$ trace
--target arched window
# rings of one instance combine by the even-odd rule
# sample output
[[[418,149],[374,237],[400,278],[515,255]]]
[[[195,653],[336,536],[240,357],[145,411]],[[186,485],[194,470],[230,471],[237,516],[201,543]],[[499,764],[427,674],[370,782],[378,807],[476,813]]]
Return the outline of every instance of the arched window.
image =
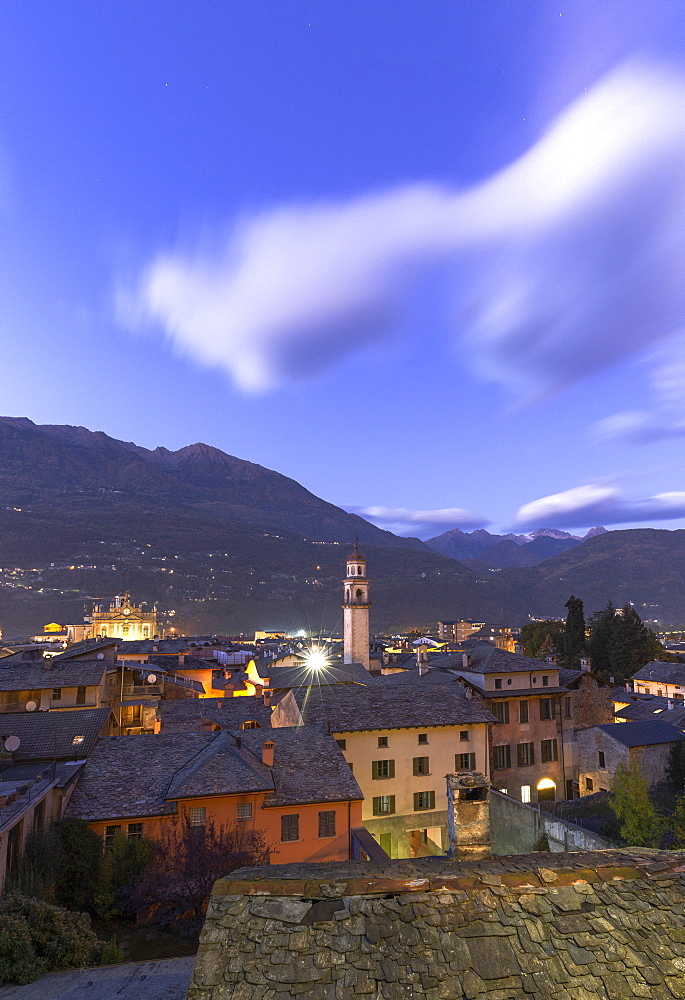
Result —
[[[244,730],[251,729],[255,729],[260,728],[259,723],[255,720],[247,720],[242,723],[240,728]]]
[[[361,603],[363,596],[363,592],[361,589],[357,589],[356,594],[356,600]]]
[[[358,575],[362,575],[362,567],[358,565],[357,570]]]

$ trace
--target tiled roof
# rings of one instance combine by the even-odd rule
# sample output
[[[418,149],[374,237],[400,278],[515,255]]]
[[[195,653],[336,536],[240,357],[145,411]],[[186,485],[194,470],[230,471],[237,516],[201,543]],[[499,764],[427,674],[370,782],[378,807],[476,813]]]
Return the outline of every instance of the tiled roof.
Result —
[[[14,762],[40,760],[57,760],[78,759],[88,756],[96,742],[111,713],[110,707],[94,709],[78,709],[72,710],[0,714],[0,731],[3,741],[10,736],[17,736],[21,741],[19,748],[11,754]]]
[[[648,746],[679,741],[685,739],[685,734],[668,723],[659,721],[637,721],[617,724],[613,723],[605,724],[595,727],[626,747]]]
[[[388,685],[392,686],[401,685],[423,685],[459,683],[459,677],[451,671],[436,667],[429,666],[427,670],[420,675],[415,660],[412,664],[389,674],[382,674],[373,678],[372,683],[378,686]]]
[[[667,683],[685,686],[685,663],[681,663],[660,661],[651,661],[634,673],[632,676],[634,680],[641,680]]]
[[[82,641],[71,646],[62,653],[52,658],[52,662],[66,661],[83,655],[91,651],[95,653],[99,650],[118,645],[118,640],[107,639],[99,640],[90,639]]]
[[[260,790],[273,794],[268,803],[274,805],[359,799],[363,796],[335,740],[316,727],[300,727],[296,729],[284,728],[267,732],[251,730],[205,734],[179,733],[114,737],[101,741],[90,756],[66,813],[89,821],[173,814],[177,811],[174,799],[237,794]],[[267,738],[275,743],[273,770],[262,764],[262,747]]]
[[[426,688],[378,683],[368,687],[312,688],[309,694],[301,690],[294,693],[306,723],[326,722],[332,732],[346,732],[459,725],[495,721],[493,715],[477,700],[469,700],[460,684],[432,684]]]
[[[101,683],[107,667],[106,661],[92,660],[79,660],[59,662],[53,666],[45,666],[48,661],[17,663],[7,667],[2,666],[4,661],[0,660],[0,691],[49,689],[61,687],[93,686]]]
[[[295,728],[283,728],[271,730],[268,736],[275,744],[273,777],[275,782],[275,794],[268,799],[267,805],[290,805],[363,799],[363,794],[335,740],[317,726],[304,726]],[[239,733],[242,746],[261,756],[265,735],[262,731],[246,730]]]
[[[200,732],[203,719],[209,719],[225,730],[238,730],[244,722],[254,720],[264,729],[270,729],[272,709],[264,705],[263,699],[254,697],[229,697],[227,698],[195,699],[191,698],[162,700],[157,710],[157,715],[161,720],[162,732]]]
[[[463,645],[463,652],[470,656],[469,666],[464,666],[462,652],[444,654],[436,653],[429,653],[428,661],[430,665],[440,666],[460,672],[464,671],[480,673],[500,673],[526,671],[524,672],[559,669],[540,660],[502,650],[489,643],[476,642],[470,643],[467,639]]]
[[[363,685],[370,684],[371,676],[362,663],[333,663],[316,674],[316,683],[320,685],[346,685],[350,684]],[[312,671],[304,665],[296,665],[271,668],[266,665],[259,669],[260,676],[269,676],[269,687],[274,689],[285,688],[297,688],[308,687],[312,682]]]

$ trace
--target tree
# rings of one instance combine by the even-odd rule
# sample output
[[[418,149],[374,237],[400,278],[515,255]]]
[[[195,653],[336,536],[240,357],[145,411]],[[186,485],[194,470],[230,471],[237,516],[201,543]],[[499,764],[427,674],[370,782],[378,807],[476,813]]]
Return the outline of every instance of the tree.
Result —
[[[629,846],[638,846],[653,847],[659,844],[663,823],[649,797],[649,787],[637,761],[632,759],[628,767],[622,763],[617,766],[613,781],[609,803],[620,824],[620,835]]]
[[[568,609],[563,639],[564,665],[568,668],[575,668],[579,666],[580,657],[585,649],[585,625],[583,601],[572,594],[564,606]]]
[[[685,796],[677,796],[675,809],[670,821],[670,825],[674,836],[674,839],[670,847],[675,850],[677,849],[682,850],[685,846]]]
[[[643,622],[632,604],[628,603],[619,612],[610,601],[605,609],[592,615],[588,622],[591,632],[588,644],[594,672],[606,678],[613,677],[617,683],[623,683],[645,664],[656,659],[673,659],[649,627]]]
[[[187,922],[189,930],[194,930],[202,923],[204,903],[210,895],[214,882],[237,868],[269,863],[271,849],[261,831],[248,829],[242,824],[218,825],[210,818],[204,826],[192,826],[188,814],[184,814],[173,822],[155,842],[154,856],[129,892],[127,905],[134,910],[149,907],[152,901],[163,909],[192,915]]]
[[[94,898],[94,907],[99,916],[106,919],[116,916],[135,916],[135,909],[131,905],[131,900],[144,869],[152,862],[156,849],[154,842],[145,838],[134,838],[126,836],[119,830],[104,851],[95,885]]]
[[[563,636],[564,626],[561,621],[553,620],[531,621],[521,628],[521,638],[524,654],[529,657],[538,657],[543,646],[549,641],[552,645],[552,652],[561,656],[563,652]]]
[[[593,672],[607,679],[612,674],[612,665],[610,656],[615,628],[616,609],[613,602],[609,601],[604,609],[593,614],[588,621],[590,632],[588,643],[588,651],[592,661]]]
[[[56,826],[59,840],[57,868],[54,892],[56,902],[67,909],[79,911],[92,909],[94,888],[102,858],[102,843],[100,837],[82,819],[66,819]]]

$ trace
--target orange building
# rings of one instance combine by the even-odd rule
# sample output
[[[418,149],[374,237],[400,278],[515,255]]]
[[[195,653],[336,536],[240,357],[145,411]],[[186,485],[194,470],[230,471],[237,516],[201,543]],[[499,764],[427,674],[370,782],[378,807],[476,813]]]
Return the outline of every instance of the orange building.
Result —
[[[242,730],[238,732],[184,733],[115,737],[102,741],[89,757],[66,814],[83,819],[106,841],[119,831],[129,836],[154,838],[178,817],[186,813],[191,825],[202,826],[212,821],[217,825],[245,824],[246,828],[262,830],[274,863],[348,860],[351,856],[352,829],[361,826],[362,793],[334,739],[312,726],[271,730]]]

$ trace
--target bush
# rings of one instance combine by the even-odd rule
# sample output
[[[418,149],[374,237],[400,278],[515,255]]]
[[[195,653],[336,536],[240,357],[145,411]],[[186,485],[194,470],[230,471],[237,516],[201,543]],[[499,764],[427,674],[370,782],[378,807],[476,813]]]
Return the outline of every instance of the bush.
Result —
[[[38,978],[46,969],[37,956],[33,947],[30,930],[25,919],[0,912],[0,984],[27,984]]]
[[[0,982],[24,984],[34,980],[43,973],[71,968],[122,961],[122,954],[115,944],[100,941],[94,932],[87,914],[71,912],[45,902],[21,896],[9,896],[0,901]]]
[[[58,854],[54,892],[55,900],[59,905],[71,910],[80,911],[92,909],[96,881],[100,867],[102,856],[102,843],[100,837],[81,819],[66,819],[57,825],[58,847]]]
[[[101,858],[99,873],[95,884],[94,897],[95,912],[103,919],[109,919],[117,916],[130,917],[135,915],[136,907],[130,902],[144,870],[151,862],[155,852],[155,844],[144,838],[128,838],[121,832],[117,832]]]

